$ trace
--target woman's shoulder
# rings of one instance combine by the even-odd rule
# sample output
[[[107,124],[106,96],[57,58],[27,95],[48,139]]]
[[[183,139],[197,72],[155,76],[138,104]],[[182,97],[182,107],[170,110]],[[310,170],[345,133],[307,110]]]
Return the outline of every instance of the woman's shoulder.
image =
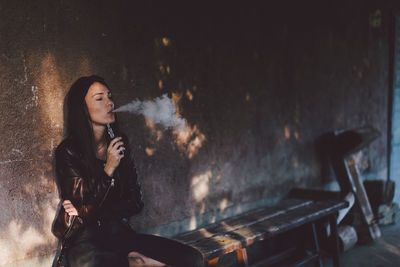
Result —
[[[57,147],[55,153],[57,158],[58,157],[67,157],[80,156],[81,154],[81,152],[79,148],[79,144],[74,140],[71,138],[65,138]]]

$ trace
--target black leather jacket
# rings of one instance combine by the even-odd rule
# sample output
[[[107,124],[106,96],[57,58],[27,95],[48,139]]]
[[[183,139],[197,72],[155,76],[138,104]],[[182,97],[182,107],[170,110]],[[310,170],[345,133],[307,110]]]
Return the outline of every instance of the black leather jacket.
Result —
[[[142,194],[136,172],[133,159],[129,150],[129,145],[126,139],[123,139],[126,147],[125,156],[114,173],[113,177],[109,177],[104,171],[104,162],[98,159],[98,174],[93,185],[89,183],[89,175],[78,145],[71,138],[67,138],[56,148],[56,173],[62,200],[70,200],[78,211],[79,216],[75,219],[72,232],[76,232],[83,227],[99,220],[120,220],[131,216],[141,211],[143,207],[143,203]],[[65,230],[69,223],[69,216],[65,212],[62,207],[53,227],[53,231],[55,235],[62,238]],[[112,178],[115,185],[111,186]],[[103,202],[101,208],[98,206]]]

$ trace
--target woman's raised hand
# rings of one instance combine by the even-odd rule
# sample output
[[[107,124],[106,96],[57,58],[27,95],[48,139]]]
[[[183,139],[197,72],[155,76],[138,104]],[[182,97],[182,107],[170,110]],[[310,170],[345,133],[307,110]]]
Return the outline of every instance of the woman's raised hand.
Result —
[[[71,216],[78,216],[78,212],[71,202],[70,200],[64,200],[62,204],[63,207],[70,217]]]
[[[117,137],[112,140],[109,145],[107,149],[107,157],[106,164],[104,168],[104,170],[108,176],[112,177],[115,170],[119,165],[120,164],[120,160],[124,157],[124,153],[125,149],[124,144],[122,141],[122,137]]]

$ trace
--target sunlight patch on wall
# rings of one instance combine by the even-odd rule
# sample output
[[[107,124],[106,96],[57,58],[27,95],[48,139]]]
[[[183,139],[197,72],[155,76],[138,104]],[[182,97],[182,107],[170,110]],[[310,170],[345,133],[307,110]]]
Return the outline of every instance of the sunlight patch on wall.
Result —
[[[44,123],[48,123],[53,128],[58,128],[62,127],[63,123],[63,110],[64,90],[63,90],[60,78],[60,72],[56,64],[54,56],[52,54],[48,53],[42,60],[40,68],[40,73],[38,81],[37,81],[40,92],[41,100],[40,98],[39,104],[42,116],[45,118]]]
[[[189,100],[190,101],[194,100],[193,99],[193,95],[189,89],[187,89],[186,92],[186,96]]]
[[[220,203],[219,206],[219,210],[223,211],[224,210],[228,207],[228,204],[229,202],[227,198],[223,198]]]
[[[145,151],[148,156],[153,156],[155,154],[156,150],[157,149],[153,148],[146,147]]]
[[[178,130],[178,132],[176,135],[176,142],[180,151],[183,151],[189,159],[193,158],[199,151],[206,139],[205,135],[201,133],[199,129],[198,130],[197,125],[195,125],[191,127],[186,123],[186,127],[182,130]]]
[[[205,135],[198,129],[197,125],[190,126],[185,119],[185,127],[177,129],[175,136],[176,142],[180,151],[184,152],[189,159],[193,158],[199,151],[203,145],[206,140]],[[175,107],[178,114],[181,114],[180,110],[179,103],[182,98],[182,94],[173,93],[171,99]]]
[[[245,98],[246,101],[249,102],[251,98],[250,94],[247,92]]]
[[[192,230],[197,228],[197,223],[196,216],[192,216],[190,219],[189,228],[190,229]]]
[[[287,124],[284,128],[284,135],[286,139],[289,139],[291,135],[290,133],[290,129],[288,125]]]
[[[163,45],[165,46],[169,46],[170,44],[170,39],[166,37],[163,37],[161,40]]]
[[[209,181],[212,175],[212,174],[211,170],[209,170],[204,173],[193,177],[191,183],[191,189],[193,197],[193,198],[196,202],[200,202],[205,199],[209,192]]]
[[[195,125],[191,127],[186,123],[186,125],[185,129],[181,130],[180,129],[176,135],[176,142],[180,151],[183,151],[189,159],[193,158],[199,151],[206,139],[205,135],[201,133],[197,127],[197,125]]]
[[[20,186],[24,189],[23,190],[25,195],[34,198],[40,195],[40,194],[44,194],[48,193],[49,194],[56,191],[56,184],[54,180],[50,177],[52,179],[49,179],[42,174],[41,176],[35,177],[35,179],[34,183],[26,183]],[[43,173],[48,172],[50,172],[53,167],[51,163],[47,162],[43,162],[40,167],[43,168],[48,168],[47,170],[43,170]],[[32,204],[43,205],[43,203],[34,203]],[[40,209],[44,208],[42,206],[38,206],[39,210]]]
[[[0,240],[0,265],[3,264],[9,263],[14,260],[24,258],[30,255],[23,255],[25,252],[34,250],[34,248],[38,246],[47,244],[48,240],[41,234],[36,230],[32,227],[28,227],[27,229],[23,229],[22,224],[15,220],[12,220],[8,226],[2,226],[7,227],[7,231],[4,232],[7,233],[7,236],[3,236]]]

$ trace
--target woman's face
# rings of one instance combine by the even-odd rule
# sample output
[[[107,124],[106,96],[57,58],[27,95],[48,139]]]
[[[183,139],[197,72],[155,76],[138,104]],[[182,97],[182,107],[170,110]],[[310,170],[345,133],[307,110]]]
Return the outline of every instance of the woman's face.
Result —
[[[114,104],[112,100],[111,93],[107,87],[99,82],[94,82],[89,88],[87,93],[85,97],[85,101],[87,106],[91,122],[95,124],[104,125],[115,122],[115,116],[113,112]]]

